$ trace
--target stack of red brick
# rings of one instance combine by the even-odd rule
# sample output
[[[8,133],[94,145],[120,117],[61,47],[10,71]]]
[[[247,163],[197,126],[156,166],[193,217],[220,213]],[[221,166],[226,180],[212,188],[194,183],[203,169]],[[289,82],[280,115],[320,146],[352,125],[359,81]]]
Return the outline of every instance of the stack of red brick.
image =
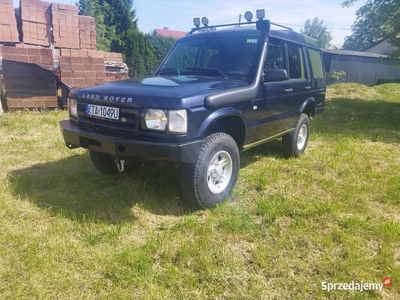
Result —
[[[64,50],[63,48],[59,60],[62,82],[71,87],[76,88],[91,85],[97,85],[103,83],[106,78],[106,73],[103,52],[90,50]]]
[[[123,61],[122,54],[120,53],[109,53],[105,52],[104,55],[105,62],[106,68],[106,81],[111,81],[123,79],[129,77],[129,70],[126,65]]]
[[[46,46],[50,45],[52,40],[51,35],[52,35],[51,28],[51,20],[50,3],[44,1],[36,0],[21,0],[20,5],[20,16],[22,28],[22,43],[30,44]]]
[[[83,49],[96,49],[96,38],[97,34],[96,33],[95,22],[94,18],[86,16],[79,16],[79,36],[80,48]]]
[[[0,47],[2,55],[3,60],[7,60],[17,62],[37,64],[49,69],[54,69],[53,55],[51,49],[39,48],[31,48],[9,47],[3,46],[5,47]]]
[[[0,0],[0,8],[1,6],[0,15],[0,42],[4,42],[6,43],[10,42],[12,43],[19,42],[16,19],[15,17],[15,13],[12,0]]]
[[[76,6],[62,4],[56,3],[52,3],[51,6],[52,23],[53,27],[54,45],[55,47],[64,48],[80,49],[79,40],[79,28],[78,7]]]
[[[53,74],[53,58],[51,49],[26,48],[6,47],[0,47],[0,51],[3,59],[3,71],[5,75],[4,81],[7,88],[7,106],[10,108],[30,108],[53,107],[57,107],[58,103],[56,94],[55,78]],[[30,95],[31,91],[38,88],[36,96]],[[36,75],[33,78],[30,72],[32,72]]]
[[[51,3],[39,0],[20,0],[20,7],[15,15],[12,0],[0,0],[0,57],[3,61],[3,70],[5,86],[7,90],[7,104],[8,108],[25,107],[58,107],[57,91],[62,90],[62,104],[65,105],[64,89],[76,88],[84,86],[100,84],[106,81],[128,78],[128,70],[122,59],[122,55],[118,53],[108,53],[96,50],[96,41],[95,18],[87,16],[78,16],[78,6]],[[35,76],[43,76],[43,86],[41,81]],[[20,86],[20,92],[16,87]],[[59,68],[54,67],[58,64]]]

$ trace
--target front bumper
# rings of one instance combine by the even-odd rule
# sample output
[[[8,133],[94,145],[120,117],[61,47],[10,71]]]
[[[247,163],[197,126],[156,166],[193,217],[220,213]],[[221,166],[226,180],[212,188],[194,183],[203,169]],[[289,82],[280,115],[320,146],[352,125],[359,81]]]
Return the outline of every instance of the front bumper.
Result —
[[[120,138],[102,134],[92,130],[79,127],[78,125],[68,120],[64,120],[60,122],[61,131],[67,147],[71,149],[82,147],[91,150],[108,154],[112,156],[134,161],[156,161],[177,162],[194,163],[197,161],[202,142],[201,140],[193,141],[185,143],[152,142]]]

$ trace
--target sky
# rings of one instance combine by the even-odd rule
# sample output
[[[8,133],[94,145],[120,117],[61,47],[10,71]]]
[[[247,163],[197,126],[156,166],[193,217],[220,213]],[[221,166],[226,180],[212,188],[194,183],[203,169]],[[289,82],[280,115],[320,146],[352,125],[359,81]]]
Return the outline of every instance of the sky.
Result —
[[[344,41],[345,37],[351,35],[351,26],[356,19],[356,12],[359,7],[365,4],[367,0],[359,0],[352,6],[348,8],[340,7],[344,0],[282,0],[278,1],[266,0],[202,0],[198,1],[188,0],[134,0],[134,4],[133,8],[136,9],[136,14],[139,30],[145,33],[151,33],[154,29],[167,27],[172,30],[185,31],[189,32],[193,25],[193,17],[207,17],[209,20],[209,25],[214,25],[238,22],[240,14],[244,15],[246,11],[250,11],[255,15],[257,9],[265,9],[266,14],[266,18],[273,22],[288,26],[299,32],[304,26],[305,21],[317,17],[326,24],[333,37],[331,44],[340,48]],[[77,0],[59,0],[54,2],[74,5]],[[19,0],[14,0],[14,6],[19,6]]]

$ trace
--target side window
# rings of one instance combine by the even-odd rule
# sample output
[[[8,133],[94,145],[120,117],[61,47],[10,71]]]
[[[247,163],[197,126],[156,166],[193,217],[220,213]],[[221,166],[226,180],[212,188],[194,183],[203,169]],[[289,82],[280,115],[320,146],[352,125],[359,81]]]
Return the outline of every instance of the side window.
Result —
[[[302,46],[301,46],[294,44],[288,43],[288,50],[289,72],[289,78],[292,79],[301,79],[306,78],[306,73],[304,61],[304,55]]]
[[[267,74],[269,70],[274,69],[286,69],[285,52],[284,48],[284,44],[280,41],[270,40],[268,43],[267,55],[264,66],[264,73]]]
[[[308,48],[311,65],[313,77],[316,79],[320,79],[324,78],[324,73],[322,64],[322,60],[320,52],[316,50],[310,49],[309,50]]]

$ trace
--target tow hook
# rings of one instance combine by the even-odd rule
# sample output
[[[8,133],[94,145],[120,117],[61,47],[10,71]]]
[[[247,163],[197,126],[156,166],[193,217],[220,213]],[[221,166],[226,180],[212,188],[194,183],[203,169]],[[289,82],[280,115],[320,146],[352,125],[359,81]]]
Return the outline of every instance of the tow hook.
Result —
[[[123,171],[124,173],[124,166],[125,162],[122,158],[121,160],[117,160],[117,163],[116,161],[118,171],[122,173]]]

